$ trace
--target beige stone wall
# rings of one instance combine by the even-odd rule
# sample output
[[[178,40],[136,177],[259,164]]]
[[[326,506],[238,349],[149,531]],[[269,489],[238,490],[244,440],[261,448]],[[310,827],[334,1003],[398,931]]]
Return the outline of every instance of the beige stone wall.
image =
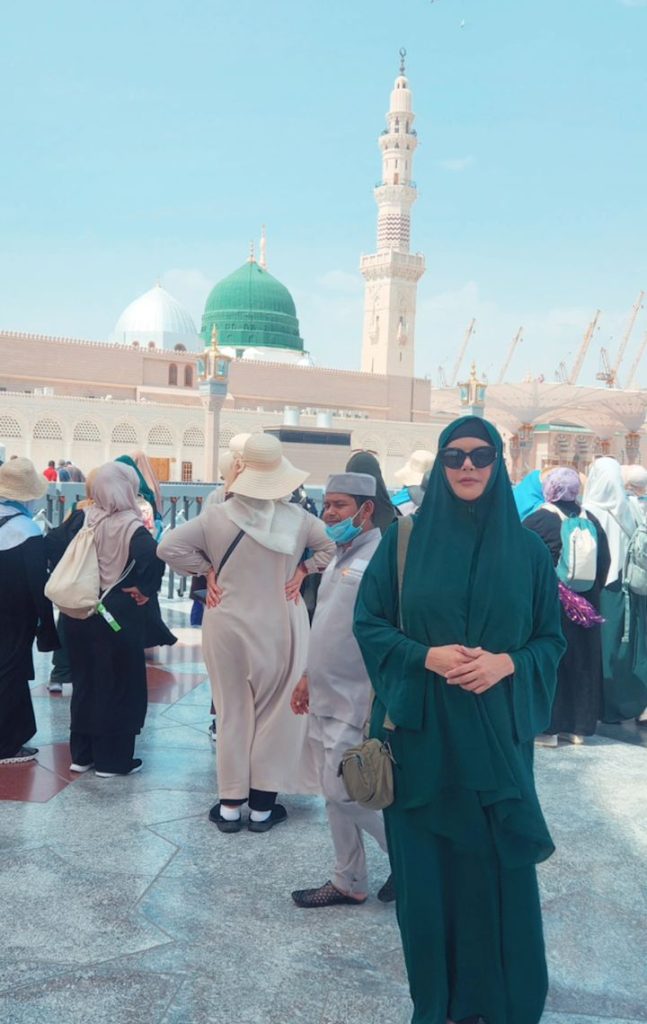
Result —
[[[193,386],[195,384],[197,354],[146,350],[97,342],[79,341],[0,331],[0,387],[10,391],[32,390],[43,387],[52,387],[57,394],[92,396],[111,394],[115,397],[135,399],[140,386],[167,388],[171,393],[184,390],[184,375],[186,365],[193,369]],[[176,364],[178,373],[178,387],[169,387],[169,367]]]

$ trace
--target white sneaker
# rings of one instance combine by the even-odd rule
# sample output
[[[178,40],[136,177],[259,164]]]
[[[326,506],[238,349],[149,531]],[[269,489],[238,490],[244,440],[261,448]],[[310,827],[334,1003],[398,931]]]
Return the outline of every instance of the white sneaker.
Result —
[[[75,763],[71,763],[69,767],[70,771],[78,773],[84,773],[90,770],[94,765],[94,763],[83,765]]]
[[[56,693],[60,694],[63,690],[63,686],[60,682],[50,681],[47,685],[47,690],[51,693]]]
[[[539,746],[550,747],[558,747],[559,740],[557,734],[553,735],[549,734],[541,734],[535,738],[535,744]]]
[[[574,745],[584,745],[584,737],[576,734],[564,733],[560,733],[559,736],[562,739]]]

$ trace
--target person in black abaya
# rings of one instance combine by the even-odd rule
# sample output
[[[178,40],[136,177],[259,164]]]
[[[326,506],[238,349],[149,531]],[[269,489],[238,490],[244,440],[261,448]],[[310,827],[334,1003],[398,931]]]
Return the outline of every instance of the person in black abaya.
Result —
[[[568,647],[558,669],[558,682],[549,729],[537,741],[548,746],[557,746],[559,736],[574,742],[580,742],[582,737],[594,735],[602,712],[602,656],[600,623],[595,623],[587,627],[571,619],[562,605],[561,618],[562,628]],[[606,535],[598,519],[590,512],[583,513],[577,499],[581,485],[577,471],[567,468],[558,468],[549,473],[543,481],[543,495],[552,508],[542,507],[523,520],[523,525],[539,535],[550,551],[554,565],[558,564],[562,551],[562,520],[559,513],[570,518],[584,516],[590,520],[597,532],[597,556],[596,577],[592,588],[581,595],[599,612],[601,591],[606,581],[610,565],[610,553]]]
[[[47,482],[27,458],[15,458],[0,467],[0,632],[0,765],[13,764],[33,760],[38,752],[36,748],[25,746],[37,730],[29,685],[34,676],[32,649],[35,638],[39,651],[53,651],[59,646],[51,604],[44,596],[44,587],[47,580],[47,562],[44,539],[32,518],[35,502],[46,492]]]
[[[157,545],[143,523],[137,501],[138,477],[132,468],[119,463],[108,463],[98,470],[94,483],[94,504],[87,512],[86,523],[94,528],[102,591],[114,587],[102,603],[121,629],[117,630],[99,613],[87,619],[64,618],[74,682],[71,709],[71,771],[85,772],[93,766],[99,776],[127,775],[141,769],[141,760],[133,757],[136,736],[143,726],[147,708],[146,672],[144,650],[146,623],[145,605],[157,591],[164,571],[164,564],[156,555]],[[79,511],[47,536],[49,560],[55,565],[84,522],[84,514]]]

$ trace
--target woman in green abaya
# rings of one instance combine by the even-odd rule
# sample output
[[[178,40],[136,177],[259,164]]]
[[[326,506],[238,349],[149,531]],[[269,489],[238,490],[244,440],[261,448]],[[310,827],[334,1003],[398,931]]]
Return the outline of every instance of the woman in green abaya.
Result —
[[[389,737],[395,760],[395,803],[384,812],[397,898],[397,911],[414,1009],[413,1024],[484,1020],[488,1024],[538,1024],[546,998],[547,978],[536,868],[554,849],[539,803],[533,777],[533,739],[548,727],[560,658],[564,651],[556,578],[550,556],[539,538],[520,524],[503,458],[501,437],[493,426],[477,417],[465,417],[445,428],[422,506],[415,517],[404,571],[400,628],[397,562],[397,526],[391,526],[365,572],[356,607],[355,630],[376,693],[371,735]],[[384,717],[395,729],[385,733]]]

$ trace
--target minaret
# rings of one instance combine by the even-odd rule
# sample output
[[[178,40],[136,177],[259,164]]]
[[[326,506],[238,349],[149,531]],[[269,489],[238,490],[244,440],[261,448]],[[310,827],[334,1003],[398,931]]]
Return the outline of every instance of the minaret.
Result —
[[[414,337],[417,283],[425,269],[424,255],[410,252],[410,210],[417,197],[416,183],[413,179],[413,155],[417,146],[417,134],[413,128],[412,97],[405,71],[406,50],[400,49],[400,73],[395,82],[386,119],[387,127],[378,138],[382,154],[382,179],[373,190],[378,208],[377,253],[361,257],[360,268],[366,282],[362,356],[362,370],[366,372],[414,377]]]

